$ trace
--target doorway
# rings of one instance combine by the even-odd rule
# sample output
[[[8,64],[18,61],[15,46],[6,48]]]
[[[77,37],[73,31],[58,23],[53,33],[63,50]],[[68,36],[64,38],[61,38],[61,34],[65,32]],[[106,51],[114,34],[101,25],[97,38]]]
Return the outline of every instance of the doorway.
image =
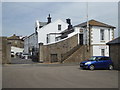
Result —
[[[57,54],[51,54],[51,63],[54,62],[58,62],[58,59]]]
[[[83,34],[79,34],[79,44],[82,45],[83,45]]]

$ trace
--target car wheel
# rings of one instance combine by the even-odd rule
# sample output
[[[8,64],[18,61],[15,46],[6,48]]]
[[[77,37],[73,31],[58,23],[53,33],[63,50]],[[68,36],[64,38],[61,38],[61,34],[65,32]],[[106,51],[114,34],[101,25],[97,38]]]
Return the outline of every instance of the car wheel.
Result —
[[[95,66],[94,65],[90,65],[89,68],[90,70],[94,70],[95,68]]]
[[[111,70],[113,70],[113,65],[109,65],[108,69]]]

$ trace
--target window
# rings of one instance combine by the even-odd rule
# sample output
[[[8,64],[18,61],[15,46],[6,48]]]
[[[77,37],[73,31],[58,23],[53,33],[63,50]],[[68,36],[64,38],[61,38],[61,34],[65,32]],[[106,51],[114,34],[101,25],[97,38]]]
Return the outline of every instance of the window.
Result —
[[[49,38],[47,34],[46,40],[47,38],[47,43],[49,43]]]
[[[100,32],[100,36],[101,40],[104,40],[104,29],[101,29]]]
[[[105,56],[105,49],[101,49],[101,55],[104,56]]]
[[[109,37],[108,35],[109,39],[107,40],[110,40],[110,29],[108,29],[108,33]]]
[[[58,24],[58,30],[61,30],[61,26],[62,25]]]
[[[47,36],[47,43],[49,43],[48,38]]]
[[[104,60],[112,60],[108,57],[104,57]]]

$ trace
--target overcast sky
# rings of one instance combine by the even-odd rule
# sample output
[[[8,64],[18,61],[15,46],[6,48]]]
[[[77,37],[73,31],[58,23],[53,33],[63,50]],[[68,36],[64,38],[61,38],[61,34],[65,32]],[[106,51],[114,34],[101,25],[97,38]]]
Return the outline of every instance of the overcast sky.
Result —
[[[33,2],[15,2],[17,3],[11,2],[3,2],[2,5],[2,32],[3,36],[10,36],[14,34],[18,35],[22,35],[23,36],[32,34],[34,31],[34,27],[36,19],[37,20],[45,22],[47,21],[47,17],[50,12],[52,19],[52,21],[55,21],[57,19],[61,19],[64,21],[66,21],[67,18],[70,18],[72,21],[73,26],[81,23],[86,21],[86,3],[82,2],[61,2]],[[114,25],[112,26],[118,27],[118,3],[116,2],[90,2],[88,3],[89,15],[89,20],[94,19],[103,22],[107,24]],[[117,37],[117,28],[115,32],[115,37]]]

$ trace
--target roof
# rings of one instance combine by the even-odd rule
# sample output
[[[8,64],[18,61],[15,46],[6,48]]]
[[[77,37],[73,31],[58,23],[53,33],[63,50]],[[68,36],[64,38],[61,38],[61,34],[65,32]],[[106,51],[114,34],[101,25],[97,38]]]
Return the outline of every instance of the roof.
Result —
[[[13,36],[6,38],[9,40],[20,40],[20,37],[15,35],[14,33]]]
[[[40,26],[43,26],[47,25],[47,22],[39,22]]]
[[[67,29],[61,32],[61,34],[65,33],[69,33],[68,34],[73,32],[74,30],[72,27],[71,29]]]
[[[115,27],[101,22],[97,21],[92,19],[93,20],[89,20],[89,25],[94,26],[98,26],[111,28],[115,28]],[[73,26],[76,27],[82,27],[87,26],[87,22],[86,22]]]
[[[120,44],[120,37],[117,38],[107,43],[107,45],[118,44]]]

